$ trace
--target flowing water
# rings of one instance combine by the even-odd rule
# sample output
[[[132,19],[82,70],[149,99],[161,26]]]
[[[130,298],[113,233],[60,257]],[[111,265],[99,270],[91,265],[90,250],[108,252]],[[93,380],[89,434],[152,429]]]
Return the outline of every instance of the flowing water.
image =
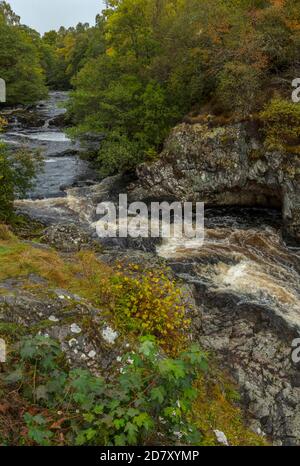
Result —
[[[164,241],[157,249],[158,254],[168,260],[171,265],[185,279],[196,282],[216,295],[225,293],[233,295],[239,299],[239,304],[245,304],[270,308],[292,326],[300,326],[300,250],[288,248],[284,243],[281,236],[281,213],[276,211],[263,209],[246,208],[240,209],[226,207],[222,209],[206,209],[206,216],[205,240],[203,245],[197,245],[197,241],[173,238]]]
[[[253,417],[261,419],[260,406],[266,398],[271,425],[266,431],[271,434],[274,425],[278,432],[277,437],[284,439],[297,423],[297,407],[291,414],[288,401],[298,397],[287,383],[290,375],[280,368],[289,365],[292,338],[300,331],[300,250],[286,247],[281,234],[282,219],[279,211],[267,209],[226,207],[222,208],[208,208],[205,212],[205,242],[184,238],[169,238],[159,243],[155,240],[129,241],[114,240],[103,244],[111,248],[133,248],[156,251],[159,256],[165,258],[176,274],[186,282],[195,285],[197,303],[202,314],[200,335],[204,335],[209,348],[220,349],[226,365],[233,369],[239,385],[246,389],[246,406],[249,400],[259,403]],[[95,238],[96,207],[99,202],[111,200],[111,178],[99,183],[87,183],[92,174],[88,166],[78,155],[78,147],[69,140],[65,133],[51,124],[51,120],[65,111],[58,105],[68,97],[62,93],[52,93],[48,101],[41,103],[38,112],[44,122],[42,127],[25,129],[17,125],[3,136],[12,147],[23,145],[41,150],[45,160],[45,171],[38,176],[36,188],[27,198],[16,202],[16,206],[19,211],[47,224],[74,223],[88,229]],[[241,336],[251,328],[251,316],[255,324],[254,334],[242,342],[242,349],[237,350]],[[260,333],[256,323],[267,322],[267,329],[276,333],[275,341],[270,333]],[[239,330],[239,310],[247,314],[246,330]],[[276,344],[276,338],[288,334],[285,346]],[[122,184],[116,192],[126,192],[126,180]],[[281,413],[287,412],[289,417],[281,419]]]
[[[218,208],[220,209],[206,209],[206,216],[205,240],[203,246],[194,240],[173,238],[164,241],[157,248],[157,254],[166,259],[183,278],[194,281],[217,294],[228,293],[236,296],[243,303],[265,306],[272,309],[292,325],[300,323],[300,250],[288,248],[284,243],[281,236],[281,213],[276,211],[263,209]],[[31,148],[39,148],[45,157],[45,171],[38,177],[36,189],[29,195],[29,199],[19,201],[15,204],[20,211],[49,224],[64,222],[74,222],[93,227],[97,202],[105,195],[105,184],[97,184],[87,187],[73,187],[62,190],[64,186],[71,185],[80,179],[87,180],[91,175],[89,168],[74,152],[79,148],[71,142],[63,131],[50,125],[50,121],[65,111],[60,105],[67,99],[67,94],[55,91],[47,101],[40,104],[38,112],[44,121],[43,127],[24,129],[17,127],[5,134],[5,139],[12,145],[24,144]]]
[[[69,186],[81,179],[87,178],[89,174],[88,164],[77,155],[80,149],[78,144],[72,142],[67,136],[65,132],[51,123],[54,119],[67,112],[63,106],[69,95],[65,92],[51,92],[48,100],[40,102],[35,113],[36,117],[42,126],[25,128],[16,120],[3,137],[4,141],[8,143],[12,148],[25,147],[33,150],[38,149],[44,157],[44,169],[39,175],[36,181],[36,187],[29,193],[28,197],[32,199],[40,199],[63,196],[63,187]]]

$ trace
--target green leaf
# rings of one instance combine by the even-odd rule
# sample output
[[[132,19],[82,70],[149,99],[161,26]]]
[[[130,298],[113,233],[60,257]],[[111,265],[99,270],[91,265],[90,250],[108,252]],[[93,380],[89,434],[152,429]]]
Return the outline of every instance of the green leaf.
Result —
[[[87,413],[83,415],[84,420],[90,423],[91,423],[95,420],[95,416],[91,413]]]
[[[102,405],[96,405],[93,410],[95,414],[99,414],[98,415],[103,413],[104,406]]]
[[[114,426],[119,430],[120,428],[124,427],[125,423],[125,420],[123,419],[115,419],[113,422]]]
[[[141,413],[133,419],[133,422],[139,427],[143,427],[147,430],[149,430],[153,428],[154,427],[154,423],[152,419],[149,415],[148,413]]]
[[[119,435],[116,435],[114,438],[114,442],[115,446],[126,446],[126,436],[123,434]]]
[[[29,428],[28,434],[31,439],[36,442],[37,445],[42,446],[47,446],[51,443],[49,441],[52,436],[53,438],[53,434],[51,431],[47,431],[31,428],[30,430]]]
[[[159,386],[152,389],[150,393],[151,399],[155,401],[155,400],[159,402],[157,403],[163,403],[165,395],[165,390],[163,386]]]
[[[130,417],[133,417],[139,414],[141,412],[137,409],[133,408],[129,408],[127,411],[127,415]]]
[[[128,422],[125,427],[125,432],[127,432],[127,436],[128,438],[129,444],[135,445],[137,442],[137,436],[138,430],[137,426],[130,422]]]
[[[88,441],[89,441],[96,437],[97,433],[97,431],[91,428],[89,430],[88,428],[85,432],[86,437]]]
[[[157,350],[156,345],[153,341],[147,340],[145,340],[140,346],[138,351],[146,357],[149,357],[155,354]]]
[[[4,379],[7,384],[13,384],[18,382],[22,380],[23,376],[23,372],[21,368],[17,368],[16,370],[12,372],[8,375]]]
[[[165,359],[159,362],[159,369],[162,375],[173,378],[177,379],[184,378],[186,375],[185,366],[183,361],[177,360],[167,359]]]
[[[83,432],[79,432],[79,433],[76,438],[75,442],[77,446],[81,446],[85,444],[86,440],[85,433]]]

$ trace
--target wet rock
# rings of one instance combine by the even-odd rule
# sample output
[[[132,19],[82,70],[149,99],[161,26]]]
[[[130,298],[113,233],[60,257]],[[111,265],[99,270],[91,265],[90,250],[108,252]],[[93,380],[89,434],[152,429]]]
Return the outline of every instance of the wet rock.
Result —
[[[72,122],[70,116],[66,113],[58,115],[57,116],[49,120],[49,126],[52,127],[56,127],[63,128],[71,125]]]
[[[44,232],[43,238],[43,242],[44,242],[60,251],[65,252],[77,252],[83,249],[92,249],[100,251],[101,247],[100,243],[95,240],[91,238],[91,233],[78,225],[70,223],[66,224],[59,224],[53,225],[47,228]]]
[[[20,126],[25,129],[28,128],[38,128],[43,127],[46,121],[36,110],[35,108],[31,109],[21,107],[13,109],[4,111],[3,114],[7,120],[10,127],[16,127]]]
[[[104,248],[116,248],[120,250],[125,250],[129,249],[136,250],[140,250],[146,252],[150,252],[155,253],[157,245],[159,245],[161,241],[159,238],[142,238],[144,237],[133,238],[128,236],[127,238],[118,238],[120,237],[112,238],[101,238],[101,243]]]
[[[81,141],[82,145],[89,151],[93,152],[97,152],[99,149],[103,140],[104,140],[105,136],[106,135],[102,134],[87,132],[82,136]]]

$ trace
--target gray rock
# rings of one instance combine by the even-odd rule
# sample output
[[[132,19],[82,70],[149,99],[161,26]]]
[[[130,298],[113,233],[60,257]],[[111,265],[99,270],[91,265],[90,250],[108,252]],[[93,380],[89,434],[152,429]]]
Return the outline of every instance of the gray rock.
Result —
[[[152,164],[142,164],[137,170],[139,181],[131,186],[130,190],[132,199],[200,201],[210,205],[274,206],[282,208],[284,226],[283,230],[287,241],[300,242],[300,190],[299,185],[300,161],[298,157],[294,155],[283,154],[278,152],[268,153],[259,139],[259,130],[250,123],[242,123],[212,128],[205,124],[190,124],[182,123],[174,129],[166,142],[164,150],[159,160]]]
[[[95,373],[106,375],[107,369],[118,363],[116,358],[126,352],[126,343],[122,337],[116,334],[112,345],[106,337],[107,327],[111,328],[103,314],[102,310],[94,307],[88,302],[73,295],[63,290],[52,291],[44,285],[44,294],[40,289],[38,294],[24,290],[20,287],[21,281],[18,287],[15,282],[15,287],[0,295],[0,323],[12,324],[17,328],[22,329],[22,333],[28,335],[40,334],[50,337],[59,341],[62,349],[71,367],[88,367]],[[3,334],[2,337],[8,340],[8,349],[14,342],[10,337]]]
[[[44,232],[43,241],[53,247],[63,252],[75,252],[79,251],[83,249],[93,249],[100,250],[101,248],[100,244],[95,242],[91,237],[90,233],[83,228],[77,225],[71,223],[69,224],[61,224],[53,225],[47,228]]]

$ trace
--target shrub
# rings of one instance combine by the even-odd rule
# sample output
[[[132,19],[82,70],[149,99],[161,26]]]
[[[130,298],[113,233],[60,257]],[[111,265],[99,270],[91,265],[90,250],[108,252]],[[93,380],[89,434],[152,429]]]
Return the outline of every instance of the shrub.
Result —
[[[280,98],[276,98],[271,101],[260,114],[260,118],[263,123],[266,138],[265,143],[270,150],[286,150],[287,146],[293,143],[299,144],[300,134],[300,105]]]
[[[9,151],[4,143],[0,143],[0,221],[10,221],[13,215],[13,204],[15,197],[21,197],[25,195],[28,190],[32,187],[34,178],[41,167],[41,158],[37,155],[30,154],[28,151],[22,150],[14,152]]]
[[[218,80],[218,85],[216,91],[218,102],[225,111],[232,111],[240,114],[243,116],[248,116],[253,109],[260,91],[261,86],[259,73],[251,66],[243,63],[235,62],[230,62],[225,65],[223,70],[219,73]]]
[[[145,444],[160,436],[165,441],[200,442],[200,435],[187,419],[197,392],[192,386],[200,371],[205,371],[207,367],[205,355],[194,344],[188,351],[181,353],[177,359],[166,358],[160,353],[153,337],[141,338],[137,351],[123,355],[121,370],[110,375],[110,381],[94,376],[87,370],[67,368],[58,343],[48,338],[38,336],[22,339],[14,355],[16,361],[2,377],[6,385],[14,386],[32,407],[24,416],[29,438],[35,443],[41,445],[49,445],[57,443],[75,445],[128,445]]]
[[[0,225],[0,241],[7,241],[14,240],[15,238],[14,234],[11,231],[7,225],[1,224]]]
[[[175,282],[169,279],[164,271],[151,271],[141,274],[137,274],[135,270],[131,270],[128,275],[124,275],[121,271],[112,278],[114,286],[115,304],[113,313],[117,326],[129,331],[135,331],[142,334],[149,333],[155,335],[163,349],[172,354],[174,354],[183,347],[186,340],[186,333],[189,327],[190,323],[187,313],[186,305],[182,291],[178,287]]]
[[[141,149],[136,141],[130,141],[126,135],[118,132],[112,132],[102,143],[99,152],[97,160],[100,166],[99,172],[103,177],[120,172],[123,173],[132,170],[139,163],[143,161]]]

